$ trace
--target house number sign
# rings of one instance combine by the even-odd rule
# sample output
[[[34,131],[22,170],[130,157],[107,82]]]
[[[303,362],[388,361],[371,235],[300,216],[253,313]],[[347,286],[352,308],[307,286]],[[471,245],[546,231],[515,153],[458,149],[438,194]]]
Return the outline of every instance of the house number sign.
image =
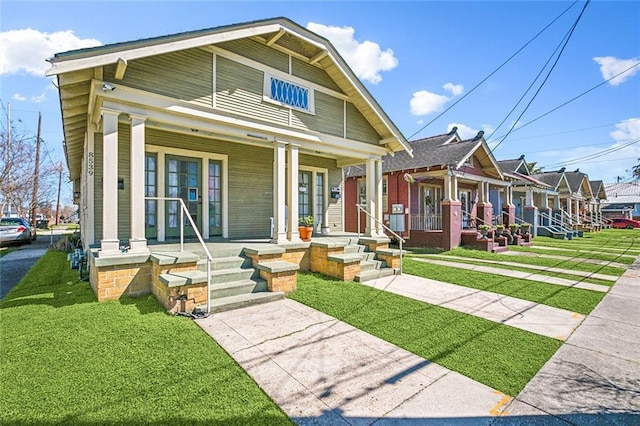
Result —
[[[94,154],[93,152],[89,152],[88,155],[88,165],[87,167],[89,176],[94,174]]]

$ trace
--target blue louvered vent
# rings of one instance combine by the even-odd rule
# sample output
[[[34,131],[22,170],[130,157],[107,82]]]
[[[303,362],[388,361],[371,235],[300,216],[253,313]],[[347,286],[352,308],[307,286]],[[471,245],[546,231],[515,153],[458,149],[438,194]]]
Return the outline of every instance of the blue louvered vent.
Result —
[[[293,107],[308,111],[310,110],[309,89],[292,83],[287,81],[281,80],[274,77],[270,77],[270,95],[271,99]]]

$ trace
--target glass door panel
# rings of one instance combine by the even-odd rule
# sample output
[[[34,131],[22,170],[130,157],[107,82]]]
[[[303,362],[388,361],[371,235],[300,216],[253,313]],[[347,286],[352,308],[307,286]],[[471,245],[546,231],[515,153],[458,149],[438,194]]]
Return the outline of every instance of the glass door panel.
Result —
[[[201,189],[200,176],[201,160],[189,158],[166,156],[167,192],[167,196],[171,198],[181,198],[184,202],[193,220],[197,226],[201,226]],[[180,221],[181,209],[178,201],[166,201],[166,233],[167,237],[179,237],[180,233]],[[184,235],[189,237],[195,236],[195,233],[188,219],[185,214],[184,219]]]
[[[209,195],[209,230],[210,236],[218,236],[222,235],[222,207],[223,203],[222,196],[222,165],[221,161],[209,160],[209,180],[208,185],[209,189],[208,197]]]

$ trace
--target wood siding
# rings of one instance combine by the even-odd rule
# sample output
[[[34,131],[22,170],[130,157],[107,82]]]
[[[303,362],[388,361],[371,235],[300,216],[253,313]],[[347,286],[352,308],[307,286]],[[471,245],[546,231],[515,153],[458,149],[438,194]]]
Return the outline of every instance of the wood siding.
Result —
[[[347,103],[346,109],[347,129],[346,138],[377,145],[381,137],[352,103]]]
[[[248,58],[272,68],[287,73],[289,72],[289,56],[282,52],[276,50],[256,41],[249,39],[241,39],[217,44],[218,47]]]
[[[344,137],[344,102],[339,99],[320,92],[315,92],[315,115],[310,114],[299,111],[292,110],[292,126],[306,129],[319,130],[325,133],[340,137]]]
[[[296,58],[292,58],[292,67],[291,74],[295,76],[309,81],[332,90],[340,93],[344,93],[340,88],[323,69],[305,62]]]
[[[198,49],[191,49],[183,51],[170,53],[131,61],[128,65],[123,80],[114,80],[115,65],[106,66],[104,70],[104,79],[116,85],[121,82],[127,86],[170,97],[206,106],[212,107],[212,92],[213,58],[211,53]]]
[[[289,125],[289,109],[281,106],[263,101],[263,86],[264,72],[222,57],[217,57],[216,104],[219,109],[231,112],[236,112],[254,118],[280,125]]]

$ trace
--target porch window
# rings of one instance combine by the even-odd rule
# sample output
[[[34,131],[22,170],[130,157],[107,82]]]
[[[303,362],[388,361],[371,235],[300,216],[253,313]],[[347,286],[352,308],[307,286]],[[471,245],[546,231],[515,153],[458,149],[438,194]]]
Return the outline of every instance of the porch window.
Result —
[[[366,182],[364,178],[360,178],[362,179],[358,179],[358,195],[359,193],[358,200],[358,204],[365,205],[366,205]]]
[[[420,209],[418,217],[412,216],[412,229],[429,231],[436,230],[442,230],[442,208],[441,204],[442,196],[442,188],[435,186],[422,186],[420,190]]]
[[[324,173],[316,173],[316,177],[315,179],[316,183],[315,188],[315,204],[316,202],[315,211],[315,223],[323,224],[324,204]]]
[[[314,99],[313,90],[300,84],[295,83],[291,81],[265,73],[263,92],[265,99],[279,104],[288,106],[298,110],[313,114],[315,113],[314,104]]]
[[[388,189],[387,191],[388,185],[388,178],[387,176],[383,176],[382,183],[382,203],[383,211],[386,212],[388,211]]]
[[[157,176],[157,156],[153,153],[145,153],[145,197],[157,197],[157,182],[156,180]],[[147,238],[156,238],[156,233],[155,229],[157,224],[157,200],[145,200],[145,222],[147,230],[146,235]]]
[[[311,193],[312,189],[311,184],[312,173],[308,171],[299,171],[299,177],[298,175],[299,185],[299,194],[298,201],[299,199],[298,214],[300,219],[301,219],[307,216],[312,215],[311,210],[311,200],[312,202]]]

